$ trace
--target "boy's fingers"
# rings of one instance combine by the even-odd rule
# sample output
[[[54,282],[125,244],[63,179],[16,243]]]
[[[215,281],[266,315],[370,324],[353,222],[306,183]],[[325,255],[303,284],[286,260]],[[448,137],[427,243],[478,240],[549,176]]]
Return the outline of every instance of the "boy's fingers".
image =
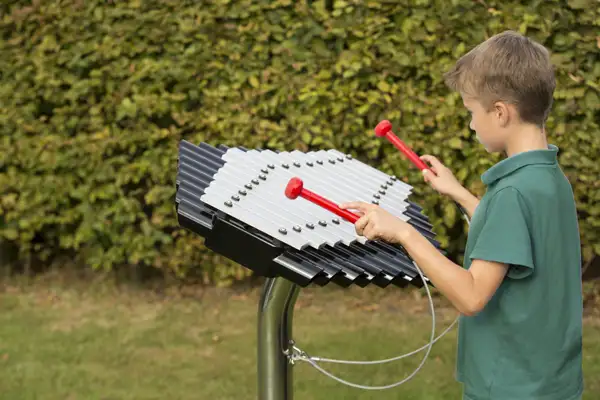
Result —
[[[354,209],[366,214],[371,208],[372,205],[362,202],[346,202],[348,203],[343,203],[339,205],[340,208],[345,209]]]
[[[356,202],[345,202],[347,203],[343,203],[339,204],[339,207],[343,209],[354,208],[356,207],[358,203]]]
[[[364,216],[355,222],[355,229],[357,233],[357,234],[362,235],[365,227],[369,221],[368,216]]]
[[[436,167],[442,167],[443,165],[435,156],[429,155],[422,155],[420,158],[428,163],[435,168]]]
[[[429,183],[431,179],[431,172],[428,170],[423,170],[422,172],[424,179],[424,181]]]
[[[432,167],[433,168],[423,170],[422,173],[426,181],[430,181],[438,176],[438,174],[436,170]]]
[[[428,163],[429,163],[429,168],[436,176],[439,175],[439,169],[436,167],[441,167],[443,166],[439,160],[433,156],[429,155],[424,155],[420,157],[420,158]]]

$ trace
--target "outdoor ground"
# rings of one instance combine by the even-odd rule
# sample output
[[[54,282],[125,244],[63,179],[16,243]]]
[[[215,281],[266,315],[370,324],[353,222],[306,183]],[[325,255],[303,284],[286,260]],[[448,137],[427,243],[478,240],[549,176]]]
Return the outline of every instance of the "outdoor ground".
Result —
[[[256,400],[256,314],[259,291],[222,289],[155,292],[140,289],[120,288],[104,283],[74,284],[53,278],[38,283],[4,282],[0,288],[0,400],[56,399],[67,400],[175,399]],[[402,354],[422,346],[428,339],[431,328],[426,299],[392,289],[358,289],[344,290],[332,287],[304,290],[299,297],[294,318],[294,337],[301,348],[315,356],[351,359],[380,359]],[[383,391],[366,391],[345,386],[326,377],[305,362],[294,366],[295,399],[459,399],[460,387],[453,379],[456,333],[454,329],[435,345],[425,366],[413,380],[397,388]],[[400,380],[409,375],[421,360],[422,352],[408,359],[379,366],[355,366],[321,365],[347,380],[365,385],[386,385]],[[586,400],[600,399],[600,317],[586,317],[585,346]],[[453,321],[456,315],[451,309],[437,311],[437,334]]]

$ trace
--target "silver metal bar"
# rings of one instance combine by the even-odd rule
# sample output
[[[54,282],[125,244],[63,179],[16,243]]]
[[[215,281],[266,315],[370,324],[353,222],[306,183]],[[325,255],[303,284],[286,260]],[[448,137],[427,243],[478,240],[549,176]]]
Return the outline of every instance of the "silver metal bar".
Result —
[[[290,351],[292,334],[294,306],[299,292],[299,286],[283,278],[269,278],[264,285],[258,309],[258,356],[257,360],[258,392],[258,400],[293,400],[293,378],[292,367],[284,351]]]

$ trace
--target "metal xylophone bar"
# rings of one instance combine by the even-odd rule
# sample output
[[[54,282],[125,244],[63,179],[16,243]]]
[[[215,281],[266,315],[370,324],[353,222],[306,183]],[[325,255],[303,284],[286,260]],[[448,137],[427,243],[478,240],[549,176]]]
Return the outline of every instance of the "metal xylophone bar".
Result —
[[[220,146],[214,147],[204,143],[197,145],[182,140],[179,149],[179,161],[176,185],[176,209],[180,225],[205,238],[206,247],[268,278],[263,288],[258,311],[258,345],[257,349],[258,395],[259,400],[291,400],[293,396],[292,371],[288,357],[293,348],[291,337],[293,308],[300,287],[313,283],[322,286],[332,282],[344,287],[354,284],[363,287],[371,283],[383,288],[389,286],[423,285],[415,267],[404,249],[379,241],[369,241],[356,235],[353,224],[310,202],[297,202],[287,199],[284,192],[286,185],[293,176],[299,176],[320,194],[335,202],[359,200],[375,203],[411,224],[439,248],[431,224],[418,205],[407,200],[412,188],[396,179],[334,150],[305,153],[299,152],[277,152]]]

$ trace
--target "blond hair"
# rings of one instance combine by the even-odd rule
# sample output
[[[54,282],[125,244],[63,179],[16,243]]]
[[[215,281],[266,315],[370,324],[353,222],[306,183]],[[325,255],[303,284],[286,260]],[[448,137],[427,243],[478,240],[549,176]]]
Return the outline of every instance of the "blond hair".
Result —
[[[514,31],[505,31],[486,40],[461,57],[452,68],[444,76],[446,84],[450,89],[460,92],[464,95],[478,100],[488,110],[492,108],[495,102],[500,101],[512,104],[517,108],[520,118],[524,122],[531,123],[543,127],[552,107],[553,95],[556,85],[554,69],[550,60],[549,51],[542,45]]]

